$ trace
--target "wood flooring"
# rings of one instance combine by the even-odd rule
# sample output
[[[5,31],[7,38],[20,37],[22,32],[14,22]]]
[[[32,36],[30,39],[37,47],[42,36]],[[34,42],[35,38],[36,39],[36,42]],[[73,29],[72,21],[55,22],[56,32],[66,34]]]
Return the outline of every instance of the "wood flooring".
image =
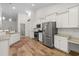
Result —
[[[67,54],[58,50],[54,48],[52,49],[47,47],[35,40],[27,37],[23,37],[25,38],[20,38],[22,39],[18,42],[14,44],[10,47],[10,56],[68,56],[70,54]]]

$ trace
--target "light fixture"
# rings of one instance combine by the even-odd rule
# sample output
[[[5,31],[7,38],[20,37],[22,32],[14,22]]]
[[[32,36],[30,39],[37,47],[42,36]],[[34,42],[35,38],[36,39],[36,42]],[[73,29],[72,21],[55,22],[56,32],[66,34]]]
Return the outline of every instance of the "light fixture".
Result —
[[[16,8],[13,4],[14,3],[9,3],[9,5],[11,5],[13,10],[17,9]]]
[[[10,23],[12,20],[10,17],[9,19]]]
[[[2,20],[0,16],[0,22]]]
[[[26,11],[27,15],[30,16],[31,16],[31,11]]]
[[[2,19],[5,20],[5,17],[3,15]]]
[[[35,6],[35,4],[32,4],[32,6]]]
[[[14,10],[17,8],[14,6],[11,8]]]
[[[30,12],[26,10],[26,13],[28,13]]]
[[[31,16],[31,10],[28,14],[28,16]]]

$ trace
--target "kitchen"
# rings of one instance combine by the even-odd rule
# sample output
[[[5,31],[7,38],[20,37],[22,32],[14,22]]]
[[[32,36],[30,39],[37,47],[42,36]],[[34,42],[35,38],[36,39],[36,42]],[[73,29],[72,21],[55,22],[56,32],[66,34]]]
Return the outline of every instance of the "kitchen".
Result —
[[[78,8],[77,10],[78,6],[79,5],[71,4],[60,4],[62,5],[57,5],[45,8],[41,9],[37,11],[37,16],[36,14],[37,18],[38,19],[40,19],[36,22],[38,22],[38,24],[45,22],[56,22],[56,26],[58,29],[58,33],[59,34],[55,35],[54,39],[55,43],[54,41],[55,48],[56,48],[65,52],[69,52],[69,50],[70,50],[78,52],[79,51],[78,42],[78,33],[79,29],[78,31],[79,28],[77,27],[78,25]],[[61,39],[59,40],[57,42],[57,39]],[[62,40],[63,39],[65,40]]]
[[[1,36],[0,36],[0,41],[1,43],[0,44],[2,46],[0,49],[2,49],[3,50],[3,49],[6,49],[7,50],[8,49],[8,52],[6,52],[7,53],[9,52],[9,47],[11,45],[19,42],[18,41],[20,41],[22,36],[21,34],[21,24],[25,24],[25,28],[24,28],[25,30],[22,29],[24,32],[23,33],[24,34],[23,37],[29,37],[35,40],[35,41],[40,42],[42,45],[45,45],[47,48],[50,48],[50,49],[57,49],[58,51],[61,51],[67,53],[67,54],[73,55],[73,54],[76,54],[79,55],[79,37],[78,36],[79,36],[79,23],[78,22],[79,22],[78,14],[79,15],[79,4],[78,3],[61,3],[59,4],[59,3],[47,3],[47,4],[42,4],[42,3],[32,4],[32,3],[27,4],[27,3],[26,4],[24,3],[24,4],[22,4],[20,3],[20,4],[17,4],[15,3],[15,4],[10,3],[10,4],[6,4],[4,3],[4,4],[2,4],[2,8],[0,9],[0,17],[2,17],[3,20],[2,20],[2,22],[0,22],[1,24],[0,26],[2,29],[1,33],[0,34],[4,37],[1,38]],[[31,7],[29,6],[29,9],[32,8],[32,10],[31,10],[31,16],[27,16],[27,14],[26,13],[28,13],[28,11],[23,12],[24,9],[22,8],[25,7],[29,5],[32,5]],[[5,44],[4,46],[7,45],[6,47],[8,47],[7,49],[3,47],[3,41],[4,41],[4,39],[6,39],[7,44],[5,44],[5,41],[4,44]],[[2,51],[0,51],[1,53],[0,55],[2,55],[2,53],[3,53],[3,55],[5,55],[5,52],[4,53]],[[10,9],[13,6],[13,11]],[[18,10],[19,12],[17,13],[17,10],[16,9],[18,8]],[[13,23],[9,24],[9,22],[12,22],[13,21]],[[36,9],[33,9],[33,7],[36,7]],[[74,53],[72,53],[71,51],[74,51]],[[38,7],[38,5],[41,7],[37,8]],[[48,38],[44,36],[48,36]],[[6,31],[7,35],[5,34]],[[7,21],[9,19],[9,22]],[[9,25],[11,25],[10,27]],[[4,34],[2,35],[2,33]],[[50,39],[49,37],[51,37]],[[3,40],[2,42],[1,40]],[[17,7],[17,8],[14,8]],[[30,14],[30,11],[29,14]],[[5,37],[5,38],[2,38]],[[8,6],[10,6],[8,7]],[[16,6],[14,7],[14,6]],[[10,10],[8,11],[8,10]],[[20,10],[22,10],[20,11]],[[25,12],[27,12],[25,13]],[[3,17],[3,16],[5,16]],[[5,19],[5,18],[7,18]],[[12,19],[14,19],[12,20]],[[19,19],[17,20],[17,19]],[[5,21],[5,20],[7,20]],[[56,23],[54,24],[54,23]],[[16,26],[16,25],[18,25]],[[54,27],[52,28],[52,27]],[[46,29],[46,28],[48,28]],[[46,31],[44,32],[44,31]],[[54,32],[56,32],[54,33]],[[7,41],[7,40],[9,40]],[[51,40],[53,40],[51,41]],[[6,7],[7,7],[7,8]],[[8,8],[9,8],[9,9]],[[26,10],[26,9],[25,9]],[[12,17],[13,17],[13,18]],[[1,18],[0,19],[1,19]],[[12,19],[11,19],[12,18]],[[8,23],[8,24],[7,23]],[[46,25],[45,24],[46,24]],[[44,25],[45,25],[45,26]],[[23,28],[23,27],[22,28]],[[50,41],[49,40],[50,40]],[[5,50],[4,50],[5,51]],[[71,52],[71,53],[70,53]]]

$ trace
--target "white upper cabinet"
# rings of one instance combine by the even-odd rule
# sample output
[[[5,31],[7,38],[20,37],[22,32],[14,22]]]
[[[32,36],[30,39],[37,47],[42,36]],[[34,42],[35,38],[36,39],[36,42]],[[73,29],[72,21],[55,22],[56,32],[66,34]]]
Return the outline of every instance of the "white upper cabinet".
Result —
[[[63,15],[57,15],[56,18],[56,24],[57,28],[62,28],[62,18],[61,20],[62,16]]]
[[[68,26],[68,11],[63,11],[65,12],[57,13],[56,18],[57,29],[58,28],[67,28]]]
[[[55,22],[56,22],[56,14],[57,13],[46,16],[46,21],[48,22],[49,21],[50,23],[50,21]]]
[[[78,28],[79,26],[79,6],[75,6],[75,7],[64,9],[59,9],[58,11],[48,15],[48,16],[45,15],[43,20],[42,18],[39,22],[41,23],[46,22],[56,22],[56,27],[59,28]]]
[[[78,27],[79,23],[79,6],[71,8],[69,10],[69,27]]]
[[[61,12],[57,12],[56,19],[57,28],[75,28],[79,27],[79,6],[75,7],[73,7],[66,10],[68,11]]]

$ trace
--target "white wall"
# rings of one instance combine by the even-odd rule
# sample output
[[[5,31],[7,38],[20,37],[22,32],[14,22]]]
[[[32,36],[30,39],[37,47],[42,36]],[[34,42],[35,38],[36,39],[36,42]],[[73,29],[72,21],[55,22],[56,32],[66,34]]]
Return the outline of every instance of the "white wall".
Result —
[[[35,13],[36,15],[36,11],[31,11],[31,17],[28,17],[25,13],[19,13],[18,16],[18,32],[20,32],[20,24],[23,23],[25,24],[25,35],[30,37],[33,38],[34,38],[34,30],[32,29],[36,28],[33,26],[35,26],[36,18],[35,20],[36,16]],[[30,18],[31,20],[28,22],[27,20]]]
[[[26,21],[30,18],[25,14],[23,13],[19,13],[18,16],[18,32],[20,32],[20,24],[25,24],[25,34],[26,36],[30,36],[30,33],[29,35],[30,31],[30,23],[29,23]]]
[[[32,11],[31,16],[30,27],[30,37],[33,38],[34,38],[34,29],[36,26],[35,27],[36,23],[35,25],[37,19],[36,18],[36,11]]]
[[[2,26],[2,19],[1,21],[2,13],[2,9],[0,4],[0,30]]]

